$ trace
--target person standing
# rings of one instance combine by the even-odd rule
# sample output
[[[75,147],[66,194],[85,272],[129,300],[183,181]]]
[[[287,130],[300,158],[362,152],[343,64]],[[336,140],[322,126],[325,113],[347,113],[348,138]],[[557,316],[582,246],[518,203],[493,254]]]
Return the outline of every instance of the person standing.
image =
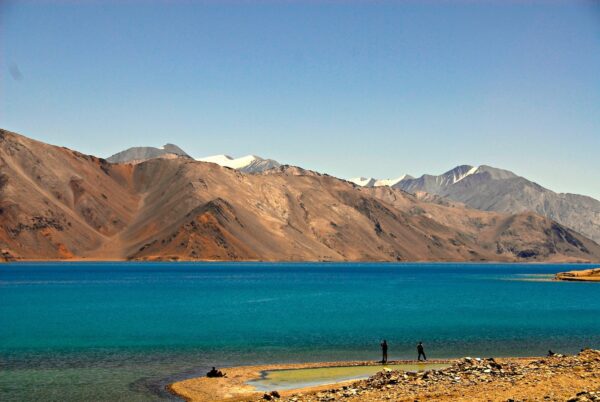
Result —
[[[417,346],[418,356],[418,361],[420,361],[422,356],[425,362],[427,360],[426,356],[424,352],[424,347],[422,342],[419,342]]]
[[[388,349],[387,341],[384,339],[380,344],[382,352],[382,360],[381,362],[385,364],[387,361],[388,357],[387,353]]]

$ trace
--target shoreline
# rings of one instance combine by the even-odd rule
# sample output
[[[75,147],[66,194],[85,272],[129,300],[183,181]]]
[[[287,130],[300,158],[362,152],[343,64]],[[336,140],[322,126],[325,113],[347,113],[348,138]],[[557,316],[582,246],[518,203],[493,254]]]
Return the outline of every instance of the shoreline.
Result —
[[[576,355],[569,356],[557,355],[546,357],[512,357],[492,359],[466,358],[458,359],[428,360],[427,363],[442,363],[451,364],[447,368],[435,369],[425,372],[408,372],[387,369],[380,362],[335,362],[263,365],[222,368],[228,377],[222,378],[195,377],[170,384],[167,389],[175,395],[189,402],[206,402],[210,401],[233,402],[273,400],[295,402],[322,402],[339,400],[350,401],[413,401],[417,400],[458,401],[481,401],[538,400],[565,401],[575,397],[582,392],[597,392],[600,399],[600,351],[588,349]],[[271,393],[257,390],[247,382],[261,378],[265,371],[310,368],[335,367],[350,367],[354,365],[381,366],[382,370],[367,379],[351,380],[287,390],[270,390],[278,392],[273,397]],[[414,360],[388,361],[389,365],[418,363]]]
[[[590,268],[592,269],[580,270],[576,270],[557,273],[554,278],[559,281],[584,282],[600,282],[600,267]]]
[[[209,378],[204,376],[191,378],[175,382],[166,387],[169,392],[187,401],[198,402],[221,401],[237,402],[259,399],[266,393],[255,388],[247,382],[263,379],[267,371],[322,368],[353,367],[359,366],[380,367],[382,371],[388,366],[399,364],[413,364],[424,363],[414,360],[392,360],[385,365],[375,361],[340,361],[272,364],[228,367],[220,369],[225,373],[227,377]],[[324,384],[288,390],[277,390],[282,397],[290,396],[298,392],[316,392],[334,387],[353,383],[358,379],[351,379]],[[426,361],[430,364],[452,364],[459,359],[437,359]]]
[[[72,257],[74,258],[54,259],[39,259],[19,258],[7,260],[0,258],[0,265],[5,264],[34,263],[78,263],[85,262],[96,263],[100,262],[111,263],[119,262],[142,263],[191,263],[195,262],[202,263],[254,263],[277,264],[295,264],[312,263],[335,264],[387,264],[391,265],[414,264],[452,264],[483,265],[487,264],[528,265],[596,265],[598,262],[577,260],[578,261],[564,260],[532,261],[510,260],[412,260],[401,261],[381,260],[269,260],[247,259],[233,260],[211,259],[132,259],[88,257]],[[588,268],[590,269],[569,271],[557,273],[556,275],[574,272],[580,272],[592,270],[600,270],[600,267]]]

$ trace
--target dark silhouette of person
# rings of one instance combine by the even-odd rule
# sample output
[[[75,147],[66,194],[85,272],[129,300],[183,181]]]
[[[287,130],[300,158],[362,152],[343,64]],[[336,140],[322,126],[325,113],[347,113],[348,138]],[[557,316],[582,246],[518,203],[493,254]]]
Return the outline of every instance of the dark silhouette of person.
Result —
[[[219,369],[218,371],[215,367],[211,367],[213,368],[206,374],[206,377],[213,378],[219,377],[223,377],[225,376]]]
[[[419,342],[417,346],[418,356],[418,361],[420,361],[422,356],[425,361],[427,360],[426,356],[424,352],[424,347],[422,343],[423,342]]]
[[[386,363],[388,358],[388,354],[387,353],[388,349],[388,345],[386,340],[384,339],[380,344],[382,352],[382,363]]]

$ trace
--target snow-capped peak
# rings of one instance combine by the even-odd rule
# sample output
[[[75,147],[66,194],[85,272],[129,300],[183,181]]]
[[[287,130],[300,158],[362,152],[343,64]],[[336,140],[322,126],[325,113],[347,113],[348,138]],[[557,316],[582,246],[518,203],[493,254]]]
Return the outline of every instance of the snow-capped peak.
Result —
[[[214,163],[218,164],[222,166],[227,166],[235,159],[231,157],[231,156],[223,154],[219,154],[221,155],[214,155],[206,157],[195,159],[199,161]]]
[[[391,187],[395,185],[401,181],[409,177],[405,174],[395,179],[380,179],[375,181],[374,186],[378,187],[379,186],[387,186]]]
[[[435,178],[436,182],[440,185],[444,186],[451,185],[455,184],[461,181],[467,177],[474,174],[478,172],[479,167],[475,167],[468,165],[461,165]]]
[[[471,175],[475,174],[479,170],[479,166],[475,167],[471,167],[466,173],[459,174],[454,176],[453,184],[457,183],[458,182]]]
[[[373,178],[359,177],[355,177],[357,178],[352,178],[348,181],[352,182],[357,185],[364,187],[373,187],[375,183],[377,180]]]
[[[391,187],[397,184],[403,180],[411,177],[407,175],[403,175],[399,177],[394,179],[377,179],[369,177],[370,178],[362,177],[358,177],[349,179],[349,181],[363,187],[374,187],[387,186]]]
[[[238,167],[233,167],[236,168],[236,169],[247,166],[251,164],[256,161],[263,161],[264,159],[260,157],[253,155],[247,155],[233,160],[234,164]]]
[[[214,155],[201,158],[196,158],[196,160],[201,161],[207,162],[220,161],[232,160],[233,158],[230,156],[224,154],[220,154],[218,155]]]
[[[198,161],[215,163],[221,166],[243,171],[249,173],[256,173],[280,166],[278,162],[271,159],[266,159],[253,155],[248,155],[238,158],[233,158],[225,154],[221,154],[197,159]]]

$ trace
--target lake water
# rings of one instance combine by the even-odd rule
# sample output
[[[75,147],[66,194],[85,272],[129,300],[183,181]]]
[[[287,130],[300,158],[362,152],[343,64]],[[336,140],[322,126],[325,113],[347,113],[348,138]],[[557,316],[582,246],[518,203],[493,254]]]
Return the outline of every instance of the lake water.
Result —
[[[543,355],[548,349],[570,354],[584,347],[600,348],[600,283],[551,282],[552,274],[564,270],[588,268],[582,265],[446,264],[192,263],[19,263],[0,265],[0,401],[144,401],[170,398],[163,386],[175,380],[203,373],[211,366],[313,361],[379,359],[379,343],[382,338],[388,339],[390,359],[416,359],[415,343],[423,339],[429,358],[472,356]]]

